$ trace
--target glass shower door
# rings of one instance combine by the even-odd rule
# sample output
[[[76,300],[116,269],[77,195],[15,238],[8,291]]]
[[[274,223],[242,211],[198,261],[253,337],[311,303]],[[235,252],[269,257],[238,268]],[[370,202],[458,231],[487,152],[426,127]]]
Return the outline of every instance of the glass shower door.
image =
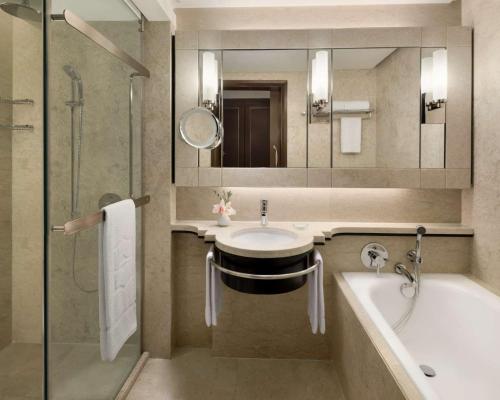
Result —
[[[43,239],[44,235],[43,180],[43,26],[39,1],[31,3],[33,7],[26,7],[20,12],[19,4],[14,1],[2,1],[0,5],[0,399],[43,399]]]
[[[63,21],[52,21],[48,31],[48,184],[48,211],[49,225],[61,225],[68,221],[94,213],[105,205],[124,199],[141,196],[141,78],[133,78],[134,70],[117,58]],[[93,227],[73,235],[65,235],[59,232],[49,233],[47,282],[48,286],[47,312],[48,316],[48,398],[52,400],[83,399],[104,400],[113,399],[121,387],[140,356],[140,329],[129,339],[113,362],[102,361],[100,351],[98,272],[98,227]],[[129,54],[140,59],[141,41],[137,20],[116,22],[88,21],[91,25],[126,49]],[[137,277],[138,325],[140,326],[141,250],[141,209],[137,208]]]

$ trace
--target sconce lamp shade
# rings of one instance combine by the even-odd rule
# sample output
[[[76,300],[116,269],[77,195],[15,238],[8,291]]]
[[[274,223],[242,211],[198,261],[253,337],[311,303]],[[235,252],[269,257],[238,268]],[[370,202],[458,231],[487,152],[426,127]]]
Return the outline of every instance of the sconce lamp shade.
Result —
[[[422,93],[431,93],[433,90],[433,57],[426,57],[422,59],[421,83],[421,89]]]
[[[321,50],[316,52],[315,56],[312,60],[311,69],[311,90],[313,97],[313,101],[328,101],[329,99],[328,90],[329,92],[329,73],[328,50]]]
[[[204,52],[202,60],[202,88],[203,102],[210,102],[213,104],[215,104],[217,100],[218,88],[218,62],[215,58],[215,54],[211,52]]]
[[[433,85],[432,92],[434,101],[447,101],[448,72],[447,59],[447,49],[440,49],[433,52],[433,79],[432,77]]]

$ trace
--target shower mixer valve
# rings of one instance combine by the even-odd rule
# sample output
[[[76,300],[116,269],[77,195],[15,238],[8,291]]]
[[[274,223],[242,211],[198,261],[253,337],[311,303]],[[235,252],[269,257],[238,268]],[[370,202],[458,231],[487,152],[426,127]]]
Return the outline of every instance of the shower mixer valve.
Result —
[[[385,266],[388,259],[388,252],[386,248],[382,245],[378,243],[369,243],[362,248],[361,255],[361,261],[364,266],[369,269],[376,270],[378,275]]]

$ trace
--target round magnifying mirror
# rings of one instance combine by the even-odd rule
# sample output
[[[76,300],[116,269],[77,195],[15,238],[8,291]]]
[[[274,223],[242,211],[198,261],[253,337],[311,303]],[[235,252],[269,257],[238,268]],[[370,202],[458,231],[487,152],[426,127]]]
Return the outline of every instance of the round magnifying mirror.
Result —
[[[180,119],[180,133],[183,140],[192,147],[199,149],[213,149],[220,145],[223,135],[223,128],[218,118],[208,109],[201,107],[195,107],[185,112]]]

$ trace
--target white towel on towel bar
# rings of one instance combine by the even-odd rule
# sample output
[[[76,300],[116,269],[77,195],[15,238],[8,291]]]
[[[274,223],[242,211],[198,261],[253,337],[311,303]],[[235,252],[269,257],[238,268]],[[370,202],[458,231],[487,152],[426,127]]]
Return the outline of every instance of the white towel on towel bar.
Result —
[[[355,154],[361,152],[362,128],[362,119],[359,117],[341,117],[341,136],[340,140],[341,144],[341,153]]]
[[[136,302],[136,230],[135,207],[133,200],[124,200],[102,208],[105,214],[105,220],[99,227],[99,310],[100,332],[100,346],[102,361],[113,361],[122,347],[128,339],[137,329]]]
[[[216,326],[217,324],[217,318],[221,308],[222,301],[221,284],[220,286],[221,276],[220,271],[213,266],[212,262],[214,259],[214,249],[212,245],[206,256],[206,266],[205,311],[205,320],[207,327]]]
[[[315,249],[313,255],[314,263],[318,263],[318,267],[307,276],[308,288],[308,312],[312,333],[315,334],[319,331],[321,334],[325,334],[326,329],[324,296],[323,279],[323,260],[321,255],[318,250]]]

